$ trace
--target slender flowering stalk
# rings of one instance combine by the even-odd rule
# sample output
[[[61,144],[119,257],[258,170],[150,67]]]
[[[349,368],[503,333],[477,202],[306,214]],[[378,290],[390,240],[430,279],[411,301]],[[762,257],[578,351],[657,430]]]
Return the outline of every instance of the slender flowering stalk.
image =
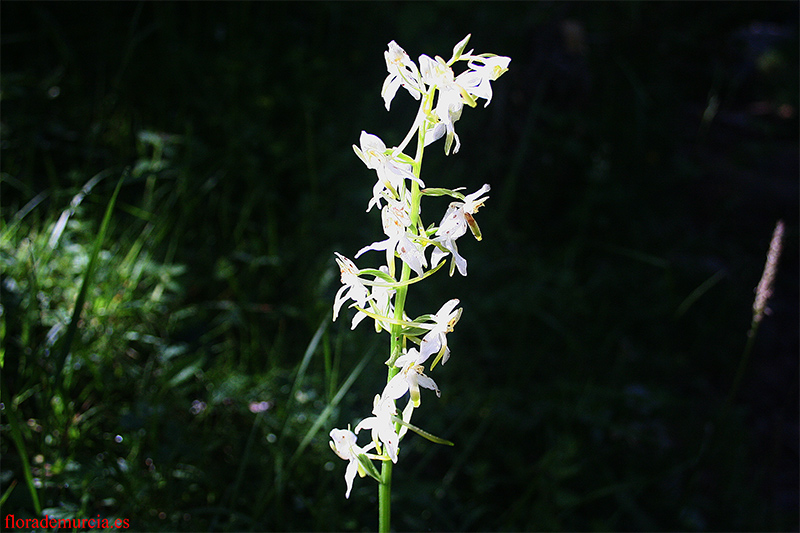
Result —
[[[732,403],[742,381],[749,358],[752,351],[759,326],[765,315],[770,315],[768,304],[773,292],[773,286],[782,249],[784,230],[784,222],[780,219],[776,224],[772,235],[762,276],[755,290],[756,296],[753,305],[753,315],[744,350],[740,358],[738,367],[729,393],[722,412],[726,414]]]
[[[756,296],[753,306],[753,321],[757,323],[761,321],[764,315],[770,313],[767,305],[773,291],[773,284],[777,269],[778,261],[781,254],[784,229],[784,223],[780,219],[776,224],[770,243],[767,259],[761,279],[756,289]]]
[[[361,420],[354,429],[332,429],[330,433],[332,450],[348,463],[345,471],[346,499],[350,496],[356,474],[373,477],[378,483],[379,531],[389,532],[392,468],[401,456],[401,441],[409,430],[437,443],[453,444],[409,423],[414,410],[420,405],[423,389],[434,391],[437,397],[441,395],[438,384],[424,372],[430,359],[429,372],[440,361],[444,364],[451,357],[446,335],[452,332],[462,313],[458,299],[450,299],[435,313],[411,319],[405,314],[405,304],[410,286],[437,272],[450,255],[450,276],[457,268],[462,277],[467,275],[467,261],[458,251],[456,241],[469,230],[479,242],[483,237],[474,216],[488,198],[489,184],[466,196],[455,189],[427,187],[421,178],[422,160],[427,146],[443,138],[445,155],[458,153],[462,144],[454,128],[465,106],[476,107],[478,99],[483,99],[485,108],[492,99],[492,82],[509,69],[510,57],[465,52],[469,34],[454,47],[450,60],[422,55],[417,63],[393,40],[384,54],[388,73],[380,93],[387,111],[401,86],[420,104],[408,133],[397,146],[389,148],[380,137],[363,131],[353,150],[368,169],[375,171],[377,177],[367,209],[379,208],[385,238],[361,248],[353,258],[358,259],[369,251],[380,251],[387,261],[377,269],[359,269],[353,261],[336,251],[336,261],[340,268],[342,285],[335,297],[332,314],[335,321],[347,301],[356,312],[352,319],[353,329],[366,318],[373,318],[376,332],[387,331],[390,335],[386,385],[373,402],[372,415]],[[449,196],[455,199],[443,215],[438,226],[425,226],[421,217],[421,199],[425,196]],[[362,447],[357,444],[361,430],[369,430],[370,442]],[[413,158],[404,152],[416,136],[416,151]],[[457,75],[453,69],[461,61],[467,67]],[[380,473],[374,462],[381,463]],[[402,411],[398,404],[404,401]]]

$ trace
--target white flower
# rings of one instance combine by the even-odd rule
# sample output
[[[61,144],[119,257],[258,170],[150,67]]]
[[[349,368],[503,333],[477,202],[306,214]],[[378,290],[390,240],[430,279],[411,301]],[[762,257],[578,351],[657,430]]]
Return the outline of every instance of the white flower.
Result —
[[[481,189],[465,197],[463,202],[452,202],[445,214],[436,233],[434,240],[440,243],[451,253],[461,275],[467,276],[467,261],[459,254],[455,241],[466,233],[468,226],[476,239],[481,240],[481,231],[473,216],[489,197],[481,195],[489,191],[491,187],[485,183]],[[434,268],[447,253],[436,246],[431,257],[431,263]]]
[[[355,264],[350,260],[337,252],[335,251],[336,261],[340,268],[342,286],[338,291],[335,297],[333,308],[333,320],[335,321],[343,303],[349,299],[353,300],[363,308],[366,304],[369,297],[369,292],[358,276],[359,271]]]
[[[388,74],[385,80],[382,88],[381,95],[384,100],[387,111],[390,109],[390,105],[399,87],[404,86],[415,99],[419,100],[423,91],[419,76],[419,71],[415,63],[411,61],[408,55],[395,41],[391,41],[388,45],[388,50],[384,52]]]
[[[393,260],[393,256],[396,251],[403,261],[409,265],[419,276],[423,275],[423,267],[428,265],[424,255],[420,250],[408,237],[407,228],[412,224],[406,203],[392,200],[381,210],[384,233],[389,237],[385,240],[376,242],[359,250],[355,257],[357,258],[368,250],[387,251],[387,265]]]
[[[356,443],[357,439],[356,435],[350,430],[338,429],[333,429],[330,433],[331,440],[329,443],[334,452],[342,459],[350,461],[345,471],[346,491],[346,498],[349,498],[356,472],[363,478],[366,474],[358,459],[358,455],[365,453],[375,447],[375,443],[372,442],[363,448],[359,447]]]
[[[438,56],[434,59],[424,54],[419,57],[420,71],[422,75],[422,81],[430,87],[444,87],[453,83],[455,78],[452,70],[443,59]]]
[[[432,112],[434,119],[428,126],[431,135],[426,135],[425,145],[437,140],[446,134],[445,147],[445,153],[448,154],[454,139],[456,143],[452,153],[458,152],[460,145],[460,141],[454,129],[454,123],[460,118],[463,107],[463,101],[459,86],[455,83],[453,71],[438,55],[435,60],[424,54],[419,59],[423,81],[431,87],[438,87],[439,93],[436,105]]]
[[[453,328],[458,321],[461,315],[462,309],[453,310],[459,303],[459,299],[452,299],[444,304],[440,309],[433,317],[435,323],[431,330],[423,337],[420,346],[420,362],[424,362],[433,354],[437,354],[437,360],[441,356],[443,365],[449,359],[450,351],[447,343],[446,334],[453,331]]]
[[[430,137],[426,137],[426,145],[445,135],[445,154],[449,154],[452,145],[454,154],[460,150],[460,140],[454,129],[454,124],[461,116],[464,103],[472,107],[476,106],[475,98],[486,98],[485,107],[491,102],[492,92],[490,81],[494,81],[508,69],[510,58],[488,54],[472,57],[471,52],[461,58],[468,58],[469,69],[455,77],[450,65],[438,56],[434,60],[424,54],[419,58],[422,80],[431,87],[438,87],[439,93],[436,105],[432,112],[435,118],[428,128],[431,132]],[[454,48],[454,62],[458,50],[462,49],[469,36]]]
[[[378,180],[373,188],[373,196],[368,205],[367,212],[376,204],[380,209],[380,200],[387,197],[400,198],[400,191],[405,188],[405,179],[415,180],[421,188],[425,187],[424,183],[413,174],[411,165],[400,161],[392,157],[385,144],[379,137],[362,131],[360,138],[361,147],[353,146],[356,155],[364,162],[367,167],[376,171],[378,175]]]
[[[444,132],[440,127],[437,131],[435,128],[434,141],[437,133],[439,137],[446,133],[445,144],[445,154],[449,153],[454,140],[453,153],[457,153],[460,148],[460,140],[454,129],[455,122],[460,119],[463,108],[463,100],[460,92],[451,85],[440,89],[440,92],[434,112],[445,127]]]
[[[363,420],[356,426],[355,433],[358,434],[361,429],[370,429],[373,442],[376,443],[380,442],[387,452],[393,463],[397,463],[397,457],[399,442],[399,438],[398,434],[395,430],[395,424],[391,418],[396,413],[396,407],[393,399],[383,400],[380,395],[376,395],[372,412],[375,416],[370,417]]]
[[[397,358],[394,365],[402,369],[387,384],[381,395],[382,401],[395,400],[403,396],[407,391],[410,395],[410,402],[414,407],[418,407],[420,403],[420,387],[434,390],[439,397],[440,393],[435,381],[424,374],[422,363],[428,358],[423,356],[414,348],[407,350],[406,354]]]
[[[464,72],[456,78],[455,83],[466,90],[470,94],[478,98],[483,98],[486,100],[484,108],[488,106],[492,97],[492,91],[490,81],[494,81],[501,75],[507,71],[510,62],[510,58],[502,56],[496,56],[484,57],[479,56],[471,58],[468,64],[471,69]]]
[[[384,317],[391,317],[394,313],[394,309],[391,303],[391,298],[394,294],[395,290],[385,286],[379,285],[373,285],[370,292],[370,296],[373,312]],[[361,311],[357,311],[353,318],[351,329],[354,329],[367,315]],[[380,332],[381,328],[390,331],[391,325],[376,319],[376,332]],[[388,267],[385,265],[380,265],[380,271],[388,275]],[[375,276],[375,281],[384,282],[380,277]]]

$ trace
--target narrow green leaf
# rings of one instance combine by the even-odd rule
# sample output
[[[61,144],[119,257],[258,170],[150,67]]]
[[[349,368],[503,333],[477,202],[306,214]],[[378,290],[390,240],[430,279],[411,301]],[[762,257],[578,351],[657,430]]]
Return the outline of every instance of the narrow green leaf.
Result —
[[[306,433],[294,453],[290,459],[289,464],[293,465],[314,437],[322,425],[327,421],[344,396],[349,390],[362,371],[368,361],[374,354],[377,343],[377,336],[375,341],[364,355],[356,367],[351,372],[335,396],[331,401],[323,410]]]
[[[719,270],[689,294],[678,307],[675,313],[675,317],[681,317],[693,304],[722,279],[724,278],[726,274],[724,270]]]
[[[315,353],[323,334],[330,322],[327,315],[322,320],[315,333],[309,343],[307,347],[293,383],[288,402],[293,402],[297,391],[301,385],[312,356]]]
[[[5,492],[0,499],[0,506],[2,506],[6,501],[17,484],[17,480],[13,480],[8,488]]]
[[[379,321],[384,322],[391,324],[409,327],[412,328],[423,328],[426,326],[423,324],[409,322],[380,315],[373,313],[362,308],[357,305],[350,306],[363,313],[369,317]]]
[[[396,416],[392,416],[391,418],[393,422],[400,424],[405,427],[432,442],[436,443],[450,446],[454,446],[454,443],[445,439],[436,436],[403,420],[402,418]]]
[[[41,505],[39,500],[38,493],[34,485],[30,462],[25,446],[24,438],[22,434],[20,422],[17,417],[16,406],[8,395],[8,387],[3,381],[0,396],[5,406],[3,413],[7,418],[9,423],[11,438],[18,452],[25,482],[32,500],[34,509],[37,516],[41,515]],[[7,497],[7,494],[2,497]]]
[[[362,470],[371,477],[380,483],[382,483],[382,480],[380,474],[377,469],[367,455],[362,453],[357,455],[358,460]]]
[[[460,200],[464,200],[464,195],[454,190],[447,189],[443,188],[425,188],[420,191],[421,194],[429,196],[450,196],[456,198]]]
[[[366,268],[359,270],[359,276],[366,275],[372,275],[380,278],[386,281],[392,285],[398,282],[393,278],[387,274],[377,269]]]
[[[395,154],[392,152],[394,154],[394,158],[402,162],[413,165],[415,164],[415,160],[406,154],[402,152],[399,152]]]
[[[414,277],[406,281],[396,282],[382,283],[378,281],[370,281],[361,279],[362,284],[369,286],[373,286],[391,288],[399,288],[413,284],[423,280],[437,272],[444,264],[444,261],[432,269],[426,272],[421,276]],[[372,274],[373,269],[364,269],[359,273]],[[382,273],[381,277],[388,276]],[[365,272],[364,270],[369,270],[369,272]],[[390,276],[389,279],[393,279]]]
[[[13,239],[15,235],[17,227],[25,216],[29,213],[49,195],[49,191],[43,191],[36,196],[31,200],[13,216],[10,222],[6,225],[4,221],[1,223],[2,231],[0,234],[0,245],[4,245]]]

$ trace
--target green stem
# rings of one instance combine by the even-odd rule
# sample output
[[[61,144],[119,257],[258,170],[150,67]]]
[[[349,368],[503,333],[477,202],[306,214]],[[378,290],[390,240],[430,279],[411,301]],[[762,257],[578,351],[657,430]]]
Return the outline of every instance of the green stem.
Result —
[[[382,461],[381,480],[378,486],[379,514],[379,533],[386,533],[390,532],[391,512],[391,487],[393,463],[389,461]],[[400,371],[394,364],[395,360],[400,356],[403,346],[402,326],[396,323],[392,325],[390,355],[388,364],[387,383]],[[396,289],[394,320],[403,321],[404,310],[408,288],[408,282],[411,276],[411,267],[403,261],[400,281],[402,285]],[[415,126],[418,130],[417,151],[412,169],[415,176],[419,179],[421,172],[421,164],[424,151],[425,130],[422,126],[423,121],[415,120]],[[422,196],[417,182],[412,180],[411,199],[411,227],[415,234],[419,215],[420,201]],[[434,92],[432,89],[429,94],[424,97],[421,106],[421,112],[425,114],[429,113],[432,107]],[[391,265],[387,265],[392,272]]]
[[[383,460],[381,474],[382,480],[378,487],[379,513],[379,533],[388,533],[390,529],[391,507],[391,485],[393,462]],[[394,366],[394,362],[400,355],[402,348],[401,326],[393,323],[391,338],[391,352],[387,377],[387,383],[399,372],[399,368]],[[404,308],[408,285],[403,285],[397,289],[396,294],[394,319],[399,320],[403,318]],[[404,262],[400,282],[407,281],[410,277],[410,267]]]
[[[381,474],[382,482],[378,484],[379,500],[379,533],[387,533],[390,531],[391,509],[390,503],[392,470],[393,464],[391,461],[383,461]]]
[[[722,411],[726,414],[726,412],[731,406],[740,386],[742,380],[753,348],[756,335],[760,322],[754,318],[749,331],[747,341],[745,347],[741,356],[735,377],[727,398]]]

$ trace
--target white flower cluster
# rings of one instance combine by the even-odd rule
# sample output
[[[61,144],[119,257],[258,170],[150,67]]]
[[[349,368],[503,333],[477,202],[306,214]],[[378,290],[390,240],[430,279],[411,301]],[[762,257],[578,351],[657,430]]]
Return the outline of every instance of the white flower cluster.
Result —
[[[374,320],[376,331],[387,330],[393,337],[392,352],[388,361],[389,378],[381,394],[375,397],[371,416],[361,421],[354,429],[333,429],[330,433],[332,448],[339,457],[349,462],[345,475],[348,499],[356,473],[363,477],[368,474],[381,481],[371,460],[397,462],[400,442],[408,428],[436,442],[445,442],[409,424],[413,410],[420,405],[420,387],[440,393],[437,384],[425,374],[425,363],[433,356],[432,369],[440,359],[443,365],[450,355],[446,337],[462,315],[456,298],[446,302],[437,313],[412,320],[403,311],[407,287],[438,271],[447,255],[451,255],[450,276],[456,267],[461,275],[467,275],[467,261],[459,254],[456,242],[469,228],[477,240],[481,240],[480,230],[473,216],[488,198],[488,183],[472,194],[464,195],[457,189],[427,188],[419,176],[424,147],[444,136],[446,154],[459,152],[461,143],[453,125],[461,116],[464,103],[474,108],[479,97],[488,105],[492,97],[491,83],[507,70],[511,59],[491,54],[473,55],[472,50],[464,53],[469,35],[455,46],[450,60],[422,55],[417,66],[393,40],[384,54],[388,73],[381,92],[387,111],[400,86],[404,87],[421,105],[407,137],[396,147],[388,148],[379,137],[362,131],[359,146],[353,145],[355,153],[369,169],[376,171],[377,179],[367,209],[380,208],[385,239],[373,243],[356,252],[356,259],[369,250],[385,252],[387,264],[377,269],[359,269],[353,261],[336,252],[336,261],[340,268],[342,285],[335,297],[332,316],[335,321],[345,302],[352,300],[356,313],[352,320],[352,329],[368,316]],[[451,203],[438,226],[424,227],[420,215],[420,198],[426,196],[449,196],[457,200]],[[363,428],[371,431],[371,442],[363,448],[357,445],[357,435]],[[413,159],[403,152],[416,133],[417,153]],[[451,67],[459,61],[465,61],[468,69],[456,76]],[[407,394],[409,399],[400,413],[396,403]],[[399,277],[396,272],[397,256],[403,266]],[[429,247],[432,251],[429,259],[425,256]],[[417,344],[420,348],[408,347],[409,343]]]

